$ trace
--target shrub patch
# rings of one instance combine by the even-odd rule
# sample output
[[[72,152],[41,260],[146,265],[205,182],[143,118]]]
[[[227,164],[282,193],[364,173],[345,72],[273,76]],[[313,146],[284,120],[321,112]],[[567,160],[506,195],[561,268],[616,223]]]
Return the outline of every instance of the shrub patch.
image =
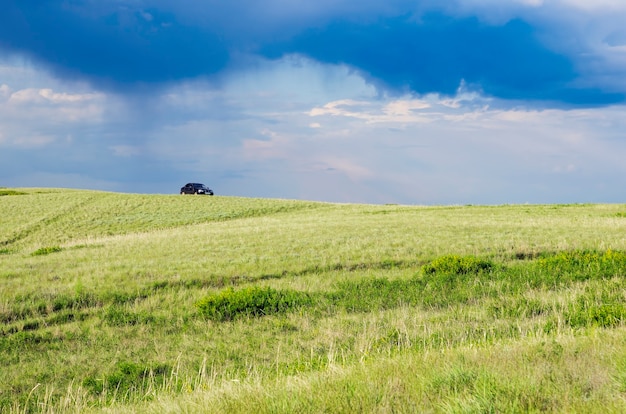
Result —
[[[459,275],[472,274],[476,274],[491,271],[495,266],[489,261],[470,256],[447,255],[435,259],[431,262],[423,267],[423,272],[426,274],[434,274],[439,273]]]
[[[605,328],[616,327],[626,320],[626,306],[621,303],[614,303],[610,304],[604,304],[578,307],[571,310],[564,316],[569,325],[575,328],[589,327],[593,326]]]
[[[26,195],[27,193],[16,191],[14,190],[0,189],[0,196],[22,195]]]
[[[30,255],[35,256],[45,255],[53,253],[62,251],[63,249],[60,247],[56,246],[53,246],[49,247],[43,247],[35,251]]]
[[[251,287],[237,290],[231,288],[205,298],[196,303],[196,305],[202,315],[212,320],[219,321],[226,321],[235,319],[239,317],[259,317],[272,314],[283,313],[288,311],[311,303],[311,297],[306,293],[287,290],[280,291],[270,288]]]
[[[603,279],[626,274],[626,252],[610,250],[604,251],[591,251],[581,250],[561,252],[547,257],[543,257],[537,260],[536,264],[539,269],[556,280],[564,281],[569,280],[580,281],[594,279]]]

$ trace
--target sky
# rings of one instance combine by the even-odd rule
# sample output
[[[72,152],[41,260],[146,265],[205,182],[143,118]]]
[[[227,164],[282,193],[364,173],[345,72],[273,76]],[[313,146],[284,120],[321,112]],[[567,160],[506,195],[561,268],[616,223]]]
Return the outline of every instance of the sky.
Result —
[[[203,182],[218,195],[311,200],[346,203],[433,205],[495,204],[626,203],[626,0],[265,0],[4,0],[0,17],[0,187],[64,187],[135,193],[177,194],[185,182]]]

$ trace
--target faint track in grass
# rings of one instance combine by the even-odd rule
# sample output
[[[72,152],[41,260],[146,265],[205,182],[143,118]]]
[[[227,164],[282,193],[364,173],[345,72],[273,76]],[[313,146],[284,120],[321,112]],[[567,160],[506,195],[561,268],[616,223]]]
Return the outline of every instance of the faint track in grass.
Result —
[[[0,241],[0,247],[6,247],[26,238],[30,235],[47,225],[54,223],[62,219],[73,211],[75,211],[85,206],[94,202],[97,198],[97,196],[91,196],[86,199],[71,205],[63,209],[26,225],[22,228],[17,230],[7,238]]]

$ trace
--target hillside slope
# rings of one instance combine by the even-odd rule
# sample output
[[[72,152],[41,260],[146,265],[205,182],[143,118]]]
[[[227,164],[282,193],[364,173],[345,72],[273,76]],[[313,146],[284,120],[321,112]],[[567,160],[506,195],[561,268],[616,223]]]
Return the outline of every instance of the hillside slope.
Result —
[[[19,191],[20,195],[5,196],[0,199],[0,213],[4,218],[0,224],[0,249],[18,249],[48,244],[61,244],[107,236],[151,231],[182,226],[229,220],[240,218],[264,216],[284,212],[321,208],[323,204],[284,200],[275,200],[215,197],[125,194],[90,191],[45,189]]]
[[[415,206],[357,205],[246,198],[125,194],[59,189],[16,189],[24,195],[0,195],[0,411],[14,411],[243,412],[253,407],[256,412],[350,412],[429,411],[434,412],[623,411],[626,407],[626,345],[623,340],[626,320],[626,205]]]

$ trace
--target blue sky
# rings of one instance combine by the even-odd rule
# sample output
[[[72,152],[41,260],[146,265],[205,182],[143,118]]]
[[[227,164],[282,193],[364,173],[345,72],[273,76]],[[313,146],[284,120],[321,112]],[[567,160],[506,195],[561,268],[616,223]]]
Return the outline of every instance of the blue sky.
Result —
[[[463,204],[626,202],[626,26],[626,3],[622,0],[387,0],[265,0],[177,0],[7,0],[0,15],[0,187],[67,187],[143,193],[176,193],[185,182],[200,181],[224,195],[366,203]]]

